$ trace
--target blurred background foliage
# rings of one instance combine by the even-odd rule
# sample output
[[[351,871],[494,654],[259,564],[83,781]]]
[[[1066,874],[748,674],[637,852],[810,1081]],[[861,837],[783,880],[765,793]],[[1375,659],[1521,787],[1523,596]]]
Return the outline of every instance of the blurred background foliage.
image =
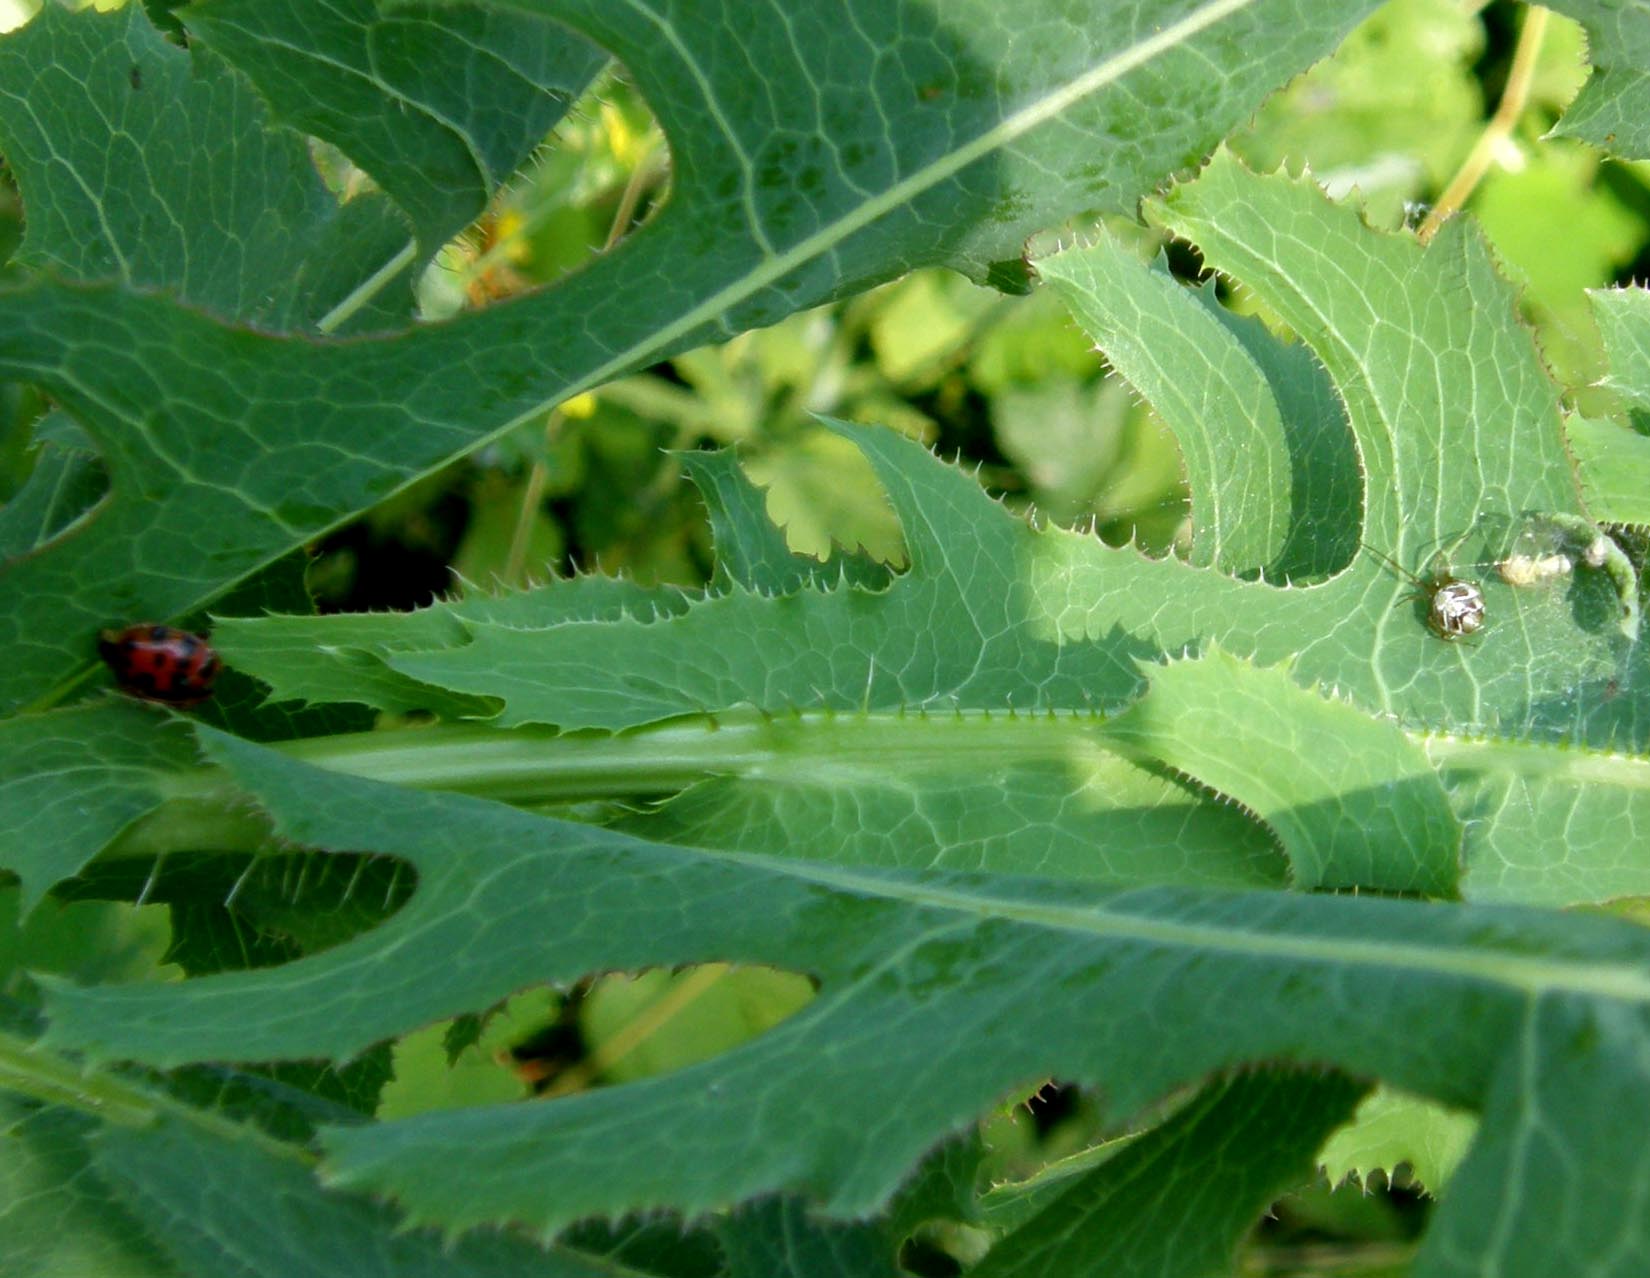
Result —
[[[705,583],[712,561],[703,508],[673,454],[682,450],[733,445],[795,548],[825,558],[839,544],[899,562],[900,533],[860,454],[815,425],[815,412],[888,426],[962,460],[1009,506],[1163,553],[1186,535],[1187,499],[1175,440],[1108,368],[1046,290],[1006,297],[944,272],[922,272],[715,347],[692,351],[571,400],[342,527],[315,546],[309,584],[323,610],[412,608],[451,593],[498,590],[580,570],[624,573],[646,582]],[[1415,226],[1478,139],[1502,92],[1525,10],[1509,2],[1394,0],[1361,26],[1337,55],[1276,94],[1229,146],[1256,169],[1308,167],[1333,198],[1358,206],[1375,227]],[[395,1044],[385,1115],[574,1091],[681,1067],[768,1029],[807,1003],[808,983],[790,974],[710,967],[599,979],[567,991],[528,991],[486,1017],[430,1028]],[[1573,141],[1543,137],[1585,77],[1584,42],[1575,25],[1555,17],[1547,30],[1527,107],[1467,203],[1511,278],[1557,384],[1571,405],[1604,411],[1600,351],[1583,290],[1650,278],[1650,165],[1618,162]],[[614,69],[567,119],[480,220],[430,262],[417,291],[421,320],[434,321],[550,284],[621,241],[669,199],[669,147],[622,69]],[[1268,1273],[1397,1273],[1425,1209],[1412,1176],[1375,1194],[1323,1185],[1281,1204],[1250,1264]],[[1012,1210],[1015,1181],[1110,1149],[1085,1097],[1052,1081],[983,1125],[989,1210]],[[51,918],[17,927],[15,902],[0,896],[0,948],[23,951],[42,971],[103,962],[143,979],[174,979],[156,906],[75,905],[73,963]],[[0,383],[0,501],[14,493],[33,467],[45,404],[29,386]],[[963,1229],[929,1239],[906,1258],[918,1272],[950,1273],[979,1246]],[[9,261],[22,232],[23,207],[10,175],[0,166],[0,261]],[[1119,226],[1190,282],[1202,273],[1194,250]],[[370,185],[343,156],[316,151],[321,170],[344,199]],[[41,0],[0,0],[0,30],[26,21]],[[1254,299],[1220,281],[1220,296],[1236,309],[1260,310]],[[256,932],[276,925],[248,914],[235,925]]]

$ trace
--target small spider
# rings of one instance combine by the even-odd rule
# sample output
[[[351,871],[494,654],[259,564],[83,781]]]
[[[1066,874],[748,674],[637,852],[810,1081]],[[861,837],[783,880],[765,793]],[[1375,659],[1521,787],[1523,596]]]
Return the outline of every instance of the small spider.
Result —
[[[1425,576],[1417,575],[1381,552],[1365,544],[1364,548],[1417,587],[1413,597],[1426,600],[1425,624],[1440,640],[1453,641],[1475,634],[1483,627],[1486,616],[1485,600],[1478,584],[1442,569],[1428,572]]]

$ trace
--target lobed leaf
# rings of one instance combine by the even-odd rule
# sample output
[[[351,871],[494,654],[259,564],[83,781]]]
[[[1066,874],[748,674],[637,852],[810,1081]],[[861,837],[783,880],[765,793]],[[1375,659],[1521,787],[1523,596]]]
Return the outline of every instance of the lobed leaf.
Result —
[[[1052,1204],[1002,1240],[972,1273],[979,1278],[1032,1278],[1036,1275],[1115,1272],[1169,1278],[1231,1272],[1238,1247],[1260,1214],[1284,1192],[1312,1178],[1314,1156],[1329,1130],[1349,1115],[1363,1087],[1334,1073],[1318,1077],[1263,1070],[1214,1083],[1167,1120],[1067,1188]]]
[[[849,583],[868,589],[884,588],[892,578],[886,566],[863,554],[838,553],[826,564],[790,550],[783,532],[767,515],[765,496],[744,474],[730,450],[685,451],[678,456],[685,472],[701,493],[711,524],[717,556],[712,586],[720,592],[735,588],[761,593],[784,594],[811,584],[822,588]]]
[[[1578,19],[1587,29],[1593,73],[1553,131],[1560,135],[1579,138],[1613,154],[1640,159],[1650,157],[1650,129],[1642,105],[1650,91],[1650,18],[1640,6],[1612,4],[1605,0],[1568,0],[1553,7]]]
[[[1632,668],[1603,665],[1623,649],[1609,583],[1580,582],[1609,614],[1584,631],[1556,592],[1485,591],[1521,613],[1506,622],[1502,653],[1439,642],[1416,616],[1393,615],[1395,584],[1371,561],[1313,588],[1282,589],[1117,550],[1060,530],[1033,531],[994,506],[967,477],[945,471],[915,446],[885,433],[846,428],[873,459],[907,531],[913,566],[885,593],[803,591],[777,599],[737,593],[707,598],[659,621],[576,622],[545,631],[476,623],[465,646],[390,657],[390,665],[424,682],[504,699],[503,722],[549,720],[563,727],[628,728],[673,716],[751,707],[784,718],[806,707],[868,716],[869,772],[808,773],[769,760],[745,782],[714,781],[664,809],[661,834],[700,839],[714,827],[718,844],[777,852],[800,829],[826,830],[850,858],[889,862],[876,834],[853,837],[855,803],[918,838],[901,864],[927,863],[951,846],[970,864],[999,832],[963,789],[944,801],[945,769],[888,768],[893,742],[906,759],[943,736],[938,716],[1011,707],[1025,718],[1010,750],[1006,729],[977,731],[999,753],[991,777],[1023,806],[1002,817],[1005,838],[1023,838],[1024,853],[992,852],[992,864],[1046,870],[1072,860],[1048,856],[1050,824],[1090,832],[1133,806],[1148,812],[1164,803],[1125,779],[1127,797],[1086,824],[1069,766],[1081,756],[1084,728],[1058,714],[1122,704],[1139,693],[1138,658],[1198,641],[1254,650],[1259,660],[1296,658],[1295,677],[1333,683],[1366,715],[1408,707],[1400,720],[1451,728],[1451,704],[1483,707],[1491,690],[1478,679],[1499,677],[1508,717],[1536,718],[1601,745],[1567,753],[1537,735],[1475,734],[1467,722],[1429,747],[1451,793],[1454,819],[1412,830],[1467,828],[1464,892],[1502,899],[1561,904],[1631,894],[1650,884],[1650,865],[1620,834],[1622,817],[1643,824],[1642,756],[1619,753],[1637,737],[1641,705],[1623,693],[1614,724],[1584,718],[1611,697],[1558,685],[1547,700],[1525,701],[1531,686],[1578,666],[1629,684]],[[1207,841],[1134,846],[1173,876],[1207,874],[1218,862],[1182,856]],[[1262,747],[1245,722],[1203,740],[1240,772]],[[1393,651],[1423,664],[1402,683],[1386,683],[1380,671]],[[1536,785],[1546,793],[1536,825],[1518,796]],[[1433,867],[1453,863],[1454,835],[1425,853]],[[1385,870],[1410,882],[1414,844]],[[969,827],[947,827],[933,817],[948,810]],[[1580,651],[1550,651],[1545,644],[1575,642]],[[936,722],[907,721],[926,709]]]
[[[1133,250],[1104,235],[1077,258],[1064,253],[1037,266],[1100,347],[1112,365],[1176,428],[1192,496],[1193,530],[1189,561],[1237,575],[1278,565],[1291,529],[1291,454],[1277,397],[1263,372],[1217,316],[1220,307],[1200,304],[1196,295],[1175,283],[1162,259],[1143,271]]]
[[[1360,841],[1364,822],[1328,820],[1329,843],[1303,825],[1287,840],[1308,883],[1345,855],[1332,881],[1441,888],[1456,858],[1456,825],[1467,829],[1464,891],[1483,898],[1566,904],[1646,891],[1650,869],[1620,829],[1645,822],[1643,656],[1617,626],[1620,600],[1605,571],[1579,566],[1564,588],[1485,585],[1492,620],[1480,644],[1443,644],[1402,603],[1407,584],[1368,556],[1321,583],[1285,589],[1023,525],[911,444],[884,433],[841,426],[872,458],[904,527],[912,567],[882,590],[800,585],[745,511],[726,525],[744,574],[791,590],[777,597],[736,587],[700,599],[585,579],[511,597],[447,605],[413,619],[247,623],[240,635],[284,636],[267,655],[268,670],[311,670],[285,693],[371,686],[388,705],[444,704],[463,712],[502,704],[501,722],[615,730],[681,716],[733,716],[751,750],[735,759],[731,732],[706,758],[702,783],[625,824],[634,831],[731,848],[883,865],[947,865],[1107,879],[1261,886],[1278,873],[1261,833],[1148,769],[1187,761],[1158,743],[1146,770],[1095,752],[1085,716],[1139,696],[1141,659],[1210,642],[1268,663],[1292,659],[1298,679],[1335,686],[1360,715],[1393,716],[1409,731],[1426,730],[1454,812],[1383,812],[1380,841],[1396,860],[1376,864]],[[1422,527],[1584,528],[1557,436],[1553,397],[1501,284],[1471,239],[1442,237],[1428,253],[1363,227],[1301,183],[1253,178],[1225,160],[1163,207],[1259,274],[1263,295],[1301,326],[1344,394],[1355,439],[1371,470],[1371,516]],[[1237,716],[1196,737],[1209,783],[1229,798],[1273,738],[1258,718]],[[1412,381],[1430,367],[1436,416],[1410,416]],[[1351,733],[1413,756],[1413,748],[1373,721]],[[339,655],[290,657],[330,635],[347,639]],[[1304,701],[1278,721],[1303,738],[1312,732]],[[1059,259],[1060,278],[1083,277],[1083,250]],[[1432,494],[1429,517],[1403,516],[1413,493]],[[654,773],[664,793],[682,787],[676,766]],[[1373,280],[1368,297],[1344,288],[1349,272]],[[1243,210],[1217,231],[1209,209]],[[1420,265],[1441,252],[1444,276]],[[1291,255],[1273,244],[1287,230]]]
[[[1259,669],[1215,649],[1202,659],[1173,662],[1154,670],[1147,693],[1102,729],[1105,739],[1169,766],[1244,804],[1277,833],[1294,870],[1294,885],[1302,889],[1359,887],[1442,896],[1455,894],[1462,829],[1423,749],[1392,722],[1373,719],[1347,704],[1301,689],[1282,669]]]
[[[373,933],[283,967],[142,988],[48,986],[51,1042],[164,1065],[190,1059],[348,1054],[378,1037],[491,1001],[512,989],[587,972],[719,959],[808,970],[821,985],[813,1003],[761,1039],[678,1073],[537,1106],[475,1109],[328,1133],[333,1182],[396,1194],[416,1220],[465,1225],[507,1216],[542,1227],[649,1204],[698,1211],[783,1188],[814,1193],[834,1215],[857,1215],[882,1205],[923,1150],[1008,1089],[1050,1074],[1103,1088],[1109,1112],[1120,1117],[1207,1072],[1254,1059],[1330,1062],[1483,1113],[1482,1134],[1439,1214],[1424,1273],[1471,1273],[1485,1256],[1513,1275],[1570,1271],[1612,1248],[1628,1274],[1649,1259],[1633,1188],[1647,1172],[1637,1130],[1615,1116],[1650,1103],[1650,948],[1641,929],[1597,917],[1348,898],[1164,890],[1122,892],[1002,876],[877,872],[669,848],[455,796],[423,795],[315,771],[234,739],[206,732],[209,748],[265,806],[287,839],[405,856],[419,871],[419,887],[404,911]],[[1539,1116],[1539,1141],[1519,1136]]]
[[[372,0],[333,0],[325,6],[265,0],[215,0],[188,8],[187,29],[248,76],[284,124],[332,143],[368,172],[407,214],[427,255],[480,215],[488,199],[531,153],[603,66],[606,56],[562,25],[477,5],[420,5],[386,10]]]
[[[1336,1184],[1353,1175],[1368,1184],[1374,1172],[1391,1173],[1403,1164],[1415,1184],[1429,1193],[1439,1196],[1477,1130],[1476,1117],[1385,1088],[1378,1088],[1362,1101],[1352,1123],[1333,1134],[1319,1154],[1330,1182]]]
[[[354,1196],[324,1191],[297,1155],[281,1156],[247,1138],[214,1137],[175,1120],[144,1129],[106,1127],[94,1141],[93,1165],[112,1193],[184,1273],[243,1278],[283,1278],[295,1274],[324,1278],[623,1278],[628,1271],[563,1247],[542,1248],[505,1234],[477,1235],[450,1243],[434,1233],[399,1231],[396,1215],[385,1207]]]
[[[9,1271],[22,1275],[96,1274],[103,1278],[176,1278],[177,1273],[140,1218],[128,1212],[95,1173],[88,1139],[96,1129],[95,1121],[60,1107],[30,1108],[10,1096],[0,1097],[0,1131],[4,1136],[8,1156],[0,1162],[0,1230],[4,1236],[3,1254]]]
[[[199,754],[187,727],[156,710],[121,700],[0,721],[0,807],[14,816],[0,827],[0,864],[19,875],[25,911],[33,908],[52,885],[75,874],[127,828],[158,807],[175,789],[175,779],[192,771]]]
[[[0,314],[0,375],[27,377],[61,400],[95,438],[110,472],[111,494],[95,513],[48,548],[0,567],[0,585],[17,603],[0,616],[0,641],[12,656],[0,678],[0,703],[10,707],[61,696],[83,670],[85,636],[112,619],[168,620],[198,608],[239,578],[565,396],[675,352],[856,291],[923,264],[952,264],[980,277],[1018,259],[1029,233],[1084,208],[1122,208],[1245,116],[1271,86],[1329,50],[1368,5],[1327,8],[1294,0],[1182,0],[1167,9],[1154,2],[1021,5],[1010,19],[990,0],[947,6],[838,0],[794,14],[773,3],[739,5],[737,21],[708,1],[695,10],[571,0],[538,6],[619,55],[656,108],[673,149],[674,192],[658,219],[622,247],[549,291],[403,334],[338,343],[278,338],[218,323],[162,297],[38,280],[9,293]],[[110,53],[112,22],[66,16],[81,41],[57,66],[72,86]]]
[[[143,1062],[352,1056],[419,1024],[484,1007],[526,984],[650,966],[734,960],[808,973],[820,994],[768,1035],[679,1073],[537,1106],[482,1109],[327,1132],[328,1174],[448,1228],[512,1219],[542,1228],[654,1206],[705,1212],[767,1193],[801,1193],[841,1218],[882,1209],[922,1153],[1004,1093],[1052,1073],[1099,1088],[1112,1118],[1252,1060],[1338,1065],[1483,1114],[1419,1266],[1424,1274],[1642,1273],[1650,1264],[1646,1153],[1632,1123],[1650,1100],[1650,952],[1640,931],[1604,920],[1507,909],[1200,890],[1279,884],[1278,836],[1300,882],[1448,892],[1463,851],[1466,895],[1567,904],[1650,890],[1641,849],[1649,666],[1619,559],[1551,583],[1487,585],[1492,621],[1478,646],[1441,644],[1361,540],[1412,568],[1585,530],[1548,381],[1481,244],[1457,225],[1425,252],[1330,208],[1308,184],[1252,178],[1225,157],[1153,205],[1153,217],[1251,288],[1303,341],[1290,348],[1100,244],[1045,265],[1181,436],[1197,482],[1192,562],[1156,560],[1008,518],[972,482],[889,434],[844,427],[884,478],[912,555],[898,578],[856,559],[822,569],[789,553],[727,456],[691,460],[718,526],[719,579],[704,598],[589,578],[396,618],[255,621],[223,628],[238,665],[272,671],[279,694],[591,731],[463,729],[472,748],[535,751],[573,780],[629,751],[632,780],[673,796],[604,830],[324,772],[203,728],[207,752],[296,844],[406,859],[419,883],[401,910],[318,920],[293,907],[294,942],[253,956],[270,966],[142,987],[45,985],[56,1043]],[[164,47],[137,18],[51,17],[0,44],[0,130],[15,129],[36,251],[77,281],[29,285],[0,307],[0,370],[37,379],[88,425],[112,491],[86,520],[37,488],[8,536],[5,704],[52,701],[80,680],[97,624],[173,616],[574,387],[929,261],[1012,283],[1026,231],[1089,205],[1118,208],[1196,152],[1356,16],[1273,0],[1070,6],[742,5],[515,0],[519,10],[564,16],[628,62],[672,136],[678,190],[635,243],[548,294],[430,329],[347,343],[276,339],[177,302],[270,328],[308,325],[339,300],[304,270],[400,233],[382,201],[336,207],[220,61]],[[394,176],[427,238],[506,172],[545,105],[504,76],[483,113],[452,111],[475,67],[552,46],[549,24],[460,6],[336,4],[325,29],[294,7],[211,0],[206,25],[287,112],[303,112],[325,56],[379,81],[318,129]],[[93,1169],[77,1144],[65,1173],[110,1188],[186,1268],[533,1271],[545,1252],[500,1236],[439,1250],[389,1212],[242,1142],[174,1126],[104,1132]],[[34,898],[168,799],[226,796],[180,726],[114,702],[14,721],[0,737],[0,796],[67,825],[55,849],[28,822],[0,852]],[[223,188],[163,167],[139,215],[181,218],[185,243],[221,250],[237,289],[214,295],[189,253],[111,265],[123,171],[86,193],[51,166],[68,124],[7,125],[7,86],[26,81],[75,125],[131,107],[154,73],[174,93],[131,127],[212,139],[244,181],[301,174],[284,215],[315,232],[294,258],[236,257],[268,230],[231,216],[215,238],[188,225]],[[1123,1151],[1047,1211],[1061,1263],[1103,1261],[1138,1239],[1164,1267],[1202,1261],[1130,1186],[1130,1173],[1278,1112],[1243,1080]],[[715,1228],[729,1274],[867,1273],[892,1264],[882,1223],[811,1223],[790,1197],[726,1215]],[[1336,1108],[1333,1094],[1285,1111],[1301,1128],[1192,1172],[1221,1177],[1228,1241]],[[1570,123],[1581,130],[1624,124],[1642,18],[1579,1],[1605,68]],[[1628,413],[1645,397],[1642,292],[1599,304]],[[1637,508],[1597,477],[1626,451],[1608,443],[1582,469],[1595,519]],[[180,926],[194,969],[233,966],[228,936]],[[89,501],[89,471],[57,466],[55,478]],[[288,1252],[243,1245],[275,1221]],[[411,176],[442,149],[441,181]],[[564,1250],[545,1273],[589,1267]]]
[[[73,14],[53,4],[20,30],[0,38],[0,147],[26,196],[26,233],[18,260],[75,281],[116,280],[134,289],[158,290],[223,317],[278,331],[308,328],[361,285],[405,244],[406,227],[383,199],[365,198],[342,206],[323,185],[301,137],[274,126],[250,89],[233,70],[206,50],[185,51],[161,37],[136,4],[111,15]],[[85,359],[110,338],[107,323],[60,334]],[[94,414],[81,419],[105,448],[109,432],[106,416]],[[13,366],[11,375],[29,378],[45,370]],[[128,395],[134,390],[130,369],[122,369]]]
[[[1036,268],[1097,343],[1116,371],[1148,399],[1179,440],[1192,496],[1192,563],[1279,582],[1326,576],[1347,565],[1358,549],[1357,531],[1342,515],[1362,502],[1363,473],[1335,389],[1308,348],[1274,341],[1257,319],[1238,316],[1216,301],[1213,284],[1190,293],[1157,265],[1145,270],[1126,248],[1104,236],[1081,253],[1063,253],[1041,261]]]
[[[1591,297],[1610,372],[1605,384],[1617,394],[1628,417],[1638,428],[1633,430],[1613,421],[1594,421],[1576,416],[1566,420],[1566,440],[1574,457],[1589,512],[1600,521],[1639,525],[1650,524],[1650,442],[1644,435],[1650,424],[1650,294],[1640,288],[1594,292]]]

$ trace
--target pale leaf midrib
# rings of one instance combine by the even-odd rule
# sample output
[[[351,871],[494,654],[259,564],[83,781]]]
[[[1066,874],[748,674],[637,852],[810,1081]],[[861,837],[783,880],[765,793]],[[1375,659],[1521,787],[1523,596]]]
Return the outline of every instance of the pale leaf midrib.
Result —
[[[1069,83],[1010,114],[993,127],[909,175],[783,251],[766,256],[758,266],[634,344],[618,352],[563,391],[522,414],[512,425],[545,410],[553,403],[605,381],[630,367],[646,352],[667,345],[709,323],[799,267],[832,250],[854,234],[977,161],[1002,148],[1155,57],[1259,0],[1215,0],[1190,15],[1103,61]]]
[[[1623,962],[1554,958],[1378,938],[1302,937],[1144,918],[1113,912],[1101,906],[1073,907],[989,897],[957,887],[916,883],[808,862],[787,862],[741,853],[715,853],[716,859],[745,862],[853,894],[898,899],[916,906],[1016,921],[1043,928],[1075,932],[1103,940],[1128,941],[1250,958],[1398,970],[1505,987],[1530,997],[1570,994],[1650,1005],[1650,968]]]

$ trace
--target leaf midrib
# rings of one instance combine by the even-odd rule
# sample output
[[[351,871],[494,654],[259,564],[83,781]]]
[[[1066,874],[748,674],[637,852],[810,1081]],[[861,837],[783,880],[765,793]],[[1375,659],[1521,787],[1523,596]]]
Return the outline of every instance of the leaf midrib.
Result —
[[[1568,994],[1640,1004],[1650,1002],[1650,971],[1627,963],[1558,959],[1382,939],[1366,940],[1334,935],[1315,939],[1135,917],[1099,907],[1070,907],[1038,902],[1018,903],[953,887],[864,874],[815,862],[785,861],[742,853],[704,854],[776,871],[841,891],[897,899],[915,906],[1007,920],[1114,941],[1123,940],[1251,958],[1397,969],[1508,987],[1532,998]],[[1263,900],[1272,894],[1248,893]],[[1486,907],[1438,907],[1481,910]]]
[[[783,251],[766,255],[761,263],[664,326],[652,330],[648,338],[618,352],[550,400],[545,401],[517,417],[519,422],[563,400],[633,368],[641,355],[686,336],[783,278],[790,271],[828,252],[859,231],[977,161],[1012,142],[1161,53],[1257,2],[1253,0],[1214,0],[1210,4],[1106,60],[1064,86],[1009,115],[993,127],[914,172]],[[685,54],[684,60],[697,76],[702,72]],[[737,141],[730,136],[729,143],[737,149]],[[679,209],[689,208],[687,197]]]

